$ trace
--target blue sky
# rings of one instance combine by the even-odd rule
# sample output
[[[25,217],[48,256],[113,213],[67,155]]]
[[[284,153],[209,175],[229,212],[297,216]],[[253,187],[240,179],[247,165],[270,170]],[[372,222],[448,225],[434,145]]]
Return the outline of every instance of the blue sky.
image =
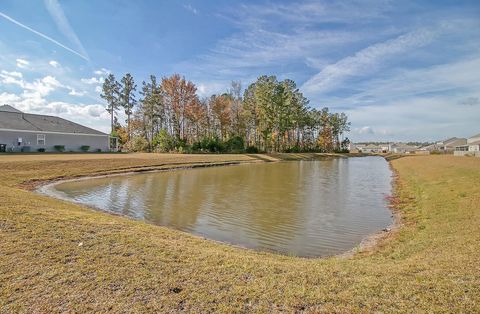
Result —
[[[179,73],[196,83],[200,97],[227,90],[231,80],[240,80],[245,87],[263,73],[293,79],[308,98],[312,107],[328,106],[334,111],[345,111],[353,124],[349,137],[355,141],[376,140],[436,140],[452,136],[467,137],[480,132],[480,1],[175,1],[64,1],[2,0],[0,4],[0,103],[7,103],[27,112],[58,115],[104,131],[109,130],[109,119],[98,91],[108,71],[120,76],[129,71],[136,79],[138,85],[152,73],[159,77]]]

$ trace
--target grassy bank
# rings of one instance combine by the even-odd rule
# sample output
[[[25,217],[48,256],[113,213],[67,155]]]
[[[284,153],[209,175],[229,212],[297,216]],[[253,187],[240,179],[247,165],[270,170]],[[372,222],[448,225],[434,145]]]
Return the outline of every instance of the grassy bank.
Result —
[[[361,252],[350,258],[304,259],[250,251],[216,243],[176,231],[94,211],[27,191],[25,181],[40,180],[143,169],[160,169],[181,165],[244,162],[291,157],[256,155],[168,155],[139,154],[121,155],[1,156],[0,162],[0,309],[6,312],[114,311],[118,312],[233,311],[284,311],[367,312],[480,312],[480,252],[478,248],[480,241],[480,159],[445,156],[420,156],[393,160],[392,165],[399,175],[395,203],[404,218],[404,227],[387,241],[382,242],[375,251]]]

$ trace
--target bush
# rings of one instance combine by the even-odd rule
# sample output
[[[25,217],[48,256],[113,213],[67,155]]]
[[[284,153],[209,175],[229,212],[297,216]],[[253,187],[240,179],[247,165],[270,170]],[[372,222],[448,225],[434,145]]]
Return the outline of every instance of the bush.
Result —
[[[96,148],[95,152],[99,153],[103,151],[101,149],[97,149]]]
[[[296,145],[287,149],[286,150],[285,152],[288,153],[299,153],[301,152],[301,148],[298,146]]]
[[[47,150],[44,148],[40,148],[36,150],[39,152],[44,152]]]
[[[54,148],[57,152],[64,152],[65,150],[65,146],[63,145],[55,145]]]
[[[130,152],[142,152],[147,151],[149,145],[147,140],[143,137],[139,136],[135,136],[129,141],[125,144],[126,149]]]
[[[243,152],[245,148],[244,141],[242,137],[238,136],[234,136],[225,142],[225,147],[227,151],[232,152]]]
[[[259,153],[259,151],[257,147],[253,146],[249,146],[246,148],[246,152],[251,154],[255,154]]]
[[[162,129],[155,135],[152,141],[153,149],[158,152],[168,152],[172,151],[175,147],[175,139],[164,129]]]
[[[203,137],[199,142],[195,142],[191,147],[192,151],[201,152],[210,152],[215,153],[222,152],[226,149],[225,148],[224,144],[216,137]]]
[[[88,152],[90,150],[90,146],[86,145],[82,145],[80,148],[82,152]]]

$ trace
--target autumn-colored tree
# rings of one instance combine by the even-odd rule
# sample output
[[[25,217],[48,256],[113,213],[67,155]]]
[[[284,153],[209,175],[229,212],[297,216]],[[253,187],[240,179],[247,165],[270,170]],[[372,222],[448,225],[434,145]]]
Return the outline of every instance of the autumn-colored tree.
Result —
[[[213,95],[210,100],[211,106],[212,115],[214,123],[220,133],[219,136],[222,140],[227,140],[229,132],[232,121],[232,106],[233,100],[231,96],[227,94],[224,94],[219,96]]]
[[[178,140],[185,140],[186,116],[187,108],[194,103],[199,101],[196,92],[196,86],[191,82],[186,80],[178,74],[175,74],[170,77],[164,79],[163,77],[161,86],[164,103],[167,109],[166,112],[170,130]]]
[[[280,81],[274,76],[261,76],[244,90],[243,95],[240,82],[233,81],[227,93],[206,97],[200,101],[196,93],[196,88],[194,84],[177,74],[162,79],[161,84],[157,83],[156,77],[152,75],[148,82],[143,82],[142,86],[140,104],[135,110],[135,86],[132,75],[128,74],[122,79],[122,84],[117,83],[112,73],[105,81],[102,96],[107,102],[107,109],[112,115],[112,125],[117,119],[115,114],[119,104],[124,107],[127,118],[127,132],[124,127],[114,126],[125,147],[137,150],[145,146],[151,151],[173,151],[182,152],[194,150],[214,152],[231,151],[241,151],[246,148],[250,151],[316,151],[329,152],[345,149],[349,140],[343,140],[343,134],[349,131],[350,124],[345,113],[331,113],[328,108],[319,109],[309,108],[309,102],[298,89],[294,81],[287,79]]]

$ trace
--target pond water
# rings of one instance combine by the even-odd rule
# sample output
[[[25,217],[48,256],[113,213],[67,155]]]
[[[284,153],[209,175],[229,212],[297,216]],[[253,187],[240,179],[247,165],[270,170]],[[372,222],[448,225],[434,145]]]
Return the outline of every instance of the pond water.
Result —
[[[171,227],[208,238],[258,250],[272,251],[297,256],[326,256],[342,253],[358,245],[363,238],[388,226],[393,222],[386,197],[391,193],[391,172],[386,161],[380,157],[364,157],[360,158],[336,158],[321,160],[253,164],[180,170],[109,177],[61,183],[55,186],[56,192],[74,201],[104,210],[118,213],[159,225]]]

